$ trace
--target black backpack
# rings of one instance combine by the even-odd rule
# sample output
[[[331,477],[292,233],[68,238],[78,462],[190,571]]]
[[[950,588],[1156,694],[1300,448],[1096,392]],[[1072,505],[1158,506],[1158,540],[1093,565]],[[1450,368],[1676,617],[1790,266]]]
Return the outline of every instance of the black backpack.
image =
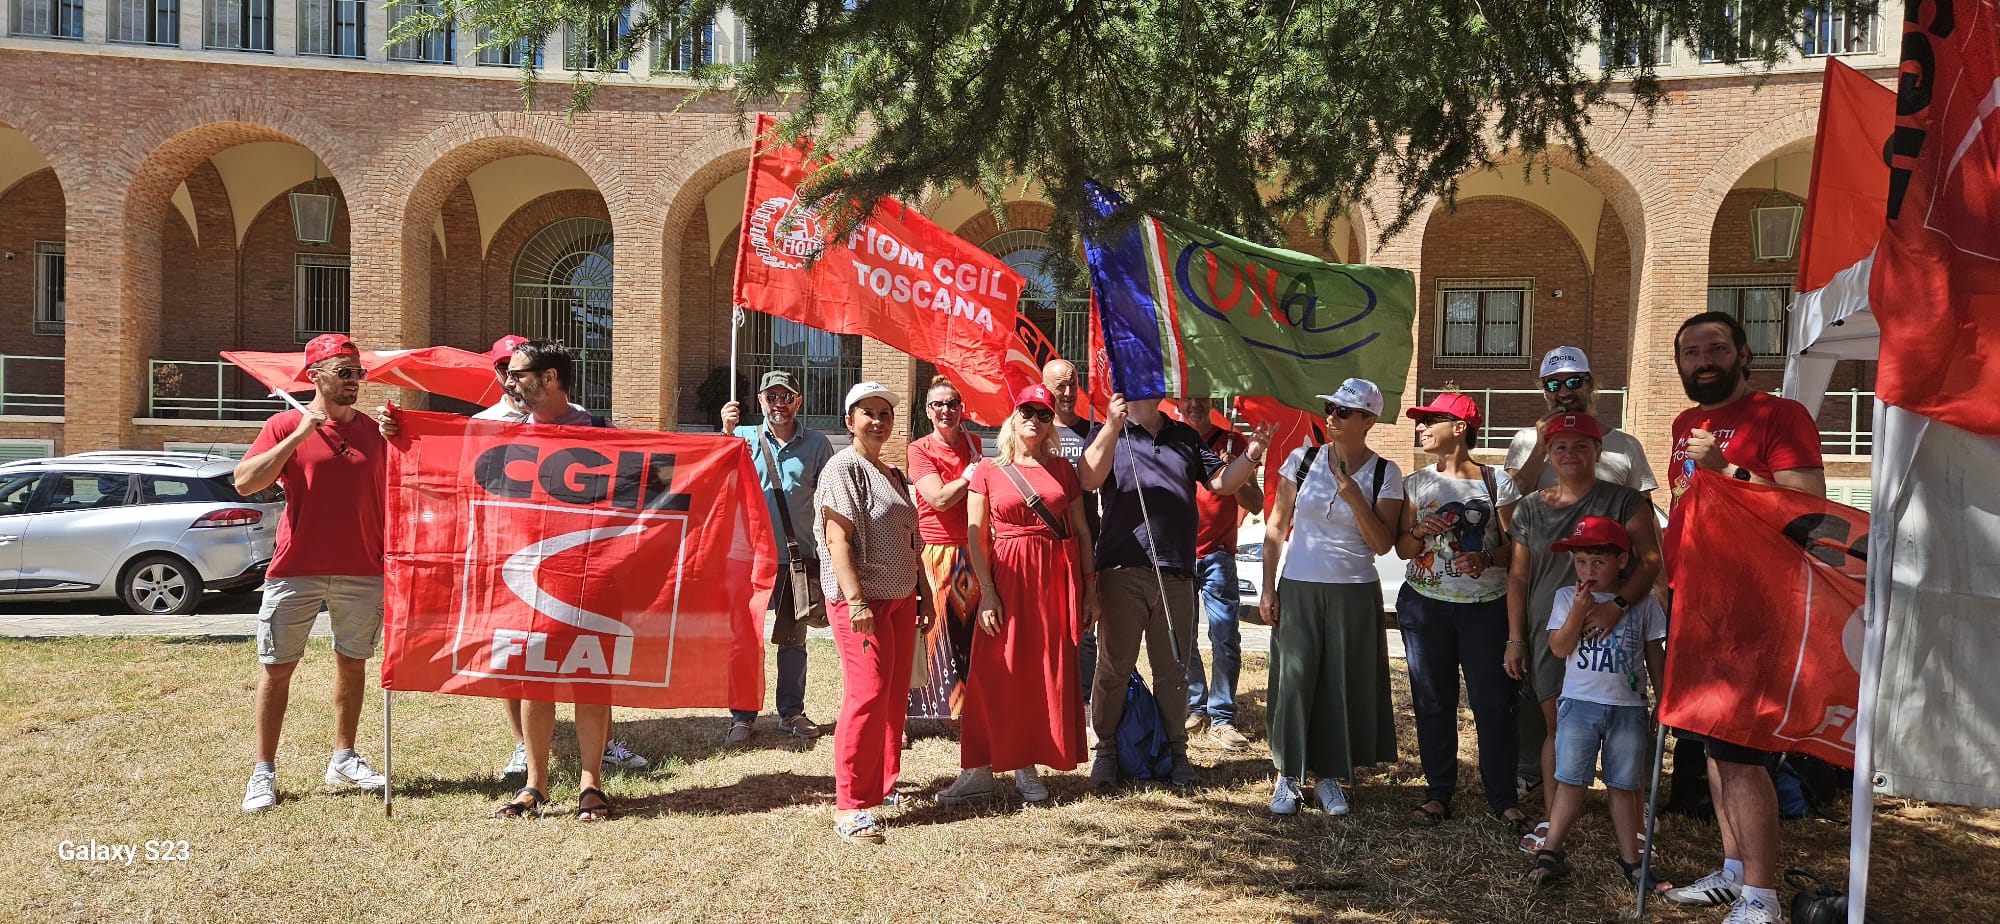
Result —
[[[1784,874],[1784,880],[1797,891],[1790,905],[1790,921],[1794,924],[1846,924],[1849,918],[1847,897],[1845,893],[1829,889],[1823,881],[1809,872],[1797,869],[1788,869]],[[1869,924],[1886,924],[1885,920],[1879,917],[1872,911],[1866,911],[1863,920]]]

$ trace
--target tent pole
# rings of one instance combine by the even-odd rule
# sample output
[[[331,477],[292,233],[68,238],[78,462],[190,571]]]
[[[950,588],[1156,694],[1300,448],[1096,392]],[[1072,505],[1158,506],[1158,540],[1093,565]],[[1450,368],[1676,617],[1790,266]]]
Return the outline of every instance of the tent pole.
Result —
[[[1883,451],[1889,436],[1904,432],[1891,421],[1896,412],[1878,398],[1875,402],[1871,473],[1872,497],[1866,589],[1865,629],[1855,726],[1854,778],[1850,812],[1850,849],[1848,921],[1852,924],[1864,924],[1871,855],[1875,783],[1875,725],[1893,580],[1893,553],[1908,472],[1896,467],[1908,453]]]
[[[1647,887],[1655,835],[1655,817],[1661,777],[1663,772],[1667,726],[1658,722],[1657,707],[1654,715],[1656,728],[1653,766],[1644,821],[1645,839],[1641,852],[1641,862],[1635,912],[1635,918],[1643,920],[1650,891]]]
[[[383,694],[383,774],[384,778],[383,803],[385,817],[393,817],[392,790],[392,771],[393,765],[391,739],[391,721],[393,690],[384,689]]]

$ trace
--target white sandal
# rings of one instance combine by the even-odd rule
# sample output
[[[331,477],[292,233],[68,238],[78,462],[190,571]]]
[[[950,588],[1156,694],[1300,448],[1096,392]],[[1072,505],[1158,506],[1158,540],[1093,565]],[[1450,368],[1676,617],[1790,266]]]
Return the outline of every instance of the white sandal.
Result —
[[[1535,855],[1545,847],[1550,825],[1546,820],[1535,825],[1533,832],[1522,836],[1519,847],[1522,852],[1532,856]]]

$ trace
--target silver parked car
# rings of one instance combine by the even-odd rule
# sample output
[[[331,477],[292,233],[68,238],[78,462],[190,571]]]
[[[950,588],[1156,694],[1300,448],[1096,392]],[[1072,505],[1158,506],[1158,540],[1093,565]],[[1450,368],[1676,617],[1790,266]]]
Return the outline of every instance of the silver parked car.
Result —
[[[236,491],[231,478],[236,461],[226,456],[173,452],[109,451],[19,461],[0,465],[0,594],[15,602],[27,597],[55,601],[113,597],[137,613],[182,614],[193,612],[207,590],[242,590],[260,585],[275,549],[277,520],[283,508],[282,492],[275,487],[248,498]]]

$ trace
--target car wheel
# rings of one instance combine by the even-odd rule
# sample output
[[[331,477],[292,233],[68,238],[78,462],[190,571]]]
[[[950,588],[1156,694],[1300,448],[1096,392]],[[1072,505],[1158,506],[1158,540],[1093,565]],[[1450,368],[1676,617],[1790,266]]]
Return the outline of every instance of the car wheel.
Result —
[[[202,599],[204,587],[201,577],[189,563],[173,555],[155,554],[141,557],[130,564],[125,570],[119,584],[119,597],[132,612],[150,615],[183,615],[192,613]]]

